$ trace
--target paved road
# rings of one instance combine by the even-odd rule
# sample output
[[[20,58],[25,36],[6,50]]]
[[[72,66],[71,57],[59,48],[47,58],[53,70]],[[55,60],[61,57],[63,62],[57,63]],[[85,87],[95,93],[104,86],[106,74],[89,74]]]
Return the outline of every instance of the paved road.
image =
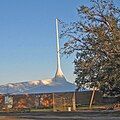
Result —
[[[86,111],[88,112],[44,112],[28,113],[0,113],[0,120],[120,120],[120,111],[118,112],[119,111],[115,112],[111,111],[107,112],[109,111],[105,112],[90,112]]]

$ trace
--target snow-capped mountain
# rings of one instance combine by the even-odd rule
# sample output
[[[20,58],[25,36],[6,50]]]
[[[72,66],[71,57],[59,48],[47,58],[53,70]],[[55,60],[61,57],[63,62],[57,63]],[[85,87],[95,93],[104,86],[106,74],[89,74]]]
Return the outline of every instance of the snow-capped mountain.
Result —
[[[1,85],[0,88],[0,93],[3,94],[8,94],[6,93],[13,94],[22,94],[26,93],[30,94],[35,93],[43,93],[58,92],[67,92],[74,91],[75,89],[75,85],[67,81],[66,80],[63,75],[62,77],[60,76],[58,76],[51,79],[41,80],[34,80],[26,82],[14,83],[10,83],[5,85]]]
[[[66,80],[63,73],[61,69],[60,58],[60,52],[59,39],[58,24],[58,20],[56,19],[56,45],[57,51],[56,49],[57,57],[57,68],[56,72],[55,77],[51,79],[41,80],[36,80],[27,82],[15,83],[10,83],[5,85],[1,85],[0,88],[0,93],[3,94],[8,94],[6,93],[13,94],[20,94],[29,93],[27,94],[36,93],[42,93],[59,92],[71,92],[75,91],[75,85],[71,83]]]

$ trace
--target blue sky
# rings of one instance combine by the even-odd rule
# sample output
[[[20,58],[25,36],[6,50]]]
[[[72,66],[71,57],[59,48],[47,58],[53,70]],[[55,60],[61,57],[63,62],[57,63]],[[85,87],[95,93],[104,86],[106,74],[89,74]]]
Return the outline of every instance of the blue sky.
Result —
[[[55,23],[55,19],[56,17],[68,23],[77,19],[77,12],[76,8],[80,5],[87,4],[89,4],[88,0],[0,0],[0,84],[2,84],[14,82],[19,82],[33,80],[43,79],[50,78],[54,77],[54,76],[56,69],[56,38]],[[70,58],[62,57],[62,69],[66,77],[70,82],[74,82],[75,75],[74,77],[73,75],[74,67],[72,63],[74,57],[71,56]]]

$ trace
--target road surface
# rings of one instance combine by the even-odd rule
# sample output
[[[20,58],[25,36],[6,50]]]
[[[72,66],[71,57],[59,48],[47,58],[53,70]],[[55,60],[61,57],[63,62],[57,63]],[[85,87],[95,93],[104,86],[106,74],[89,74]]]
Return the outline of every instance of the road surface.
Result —
[[[102,112],[98,111],[94,112],[86,111],[83,111],[79,112],[39,112],[23,113],[0,113],[0,120],[120,120],[120,111],[100,111]]]

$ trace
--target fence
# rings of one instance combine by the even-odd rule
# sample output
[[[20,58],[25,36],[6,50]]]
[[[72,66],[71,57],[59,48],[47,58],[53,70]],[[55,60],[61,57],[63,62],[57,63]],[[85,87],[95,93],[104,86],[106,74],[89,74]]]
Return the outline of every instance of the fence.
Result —
[[[92,96],[92,91],[84,91],[82,92],[71,92],[53,93],[47,93],[33,94],[29,94],[11,95],[0,95],[0,110],[7,109],[17,110],[22,109],[28,109],[26,108],[33,109],[49,109],[55,111],[69,111],[73,110],[75,111],[78,106],[86,105],[88,106],[90,102],[91,94]],[[117,98],[113,97],[103,97],[101,93],[98,91],[96,91],[96,92],[93,103],[94,105],[105,104],[112,104],[116,102],[117,102]]]

